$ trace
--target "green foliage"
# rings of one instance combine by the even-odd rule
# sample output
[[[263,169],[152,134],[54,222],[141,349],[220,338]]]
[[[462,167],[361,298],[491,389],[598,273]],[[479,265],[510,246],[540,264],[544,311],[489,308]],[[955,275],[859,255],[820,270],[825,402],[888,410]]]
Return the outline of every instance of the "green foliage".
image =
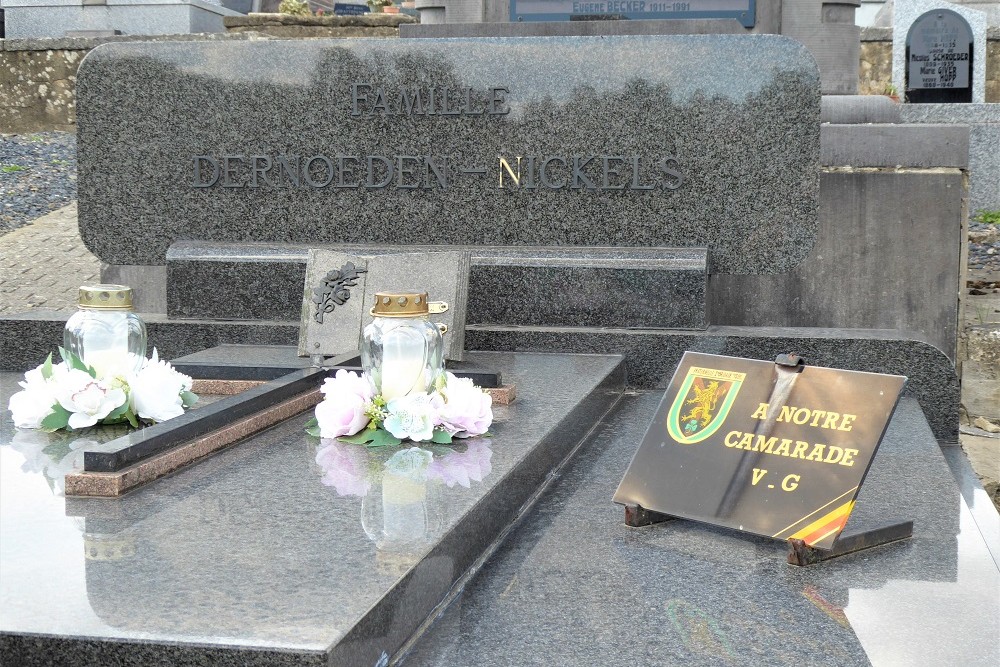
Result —
[[[312,16],[307,0],[282,0],[278,8],[279,13],[296,16]]]
[[[314,417],[305,423],[305,430],[307,434],[316,437],[321,437],[320,429],[318,424],[318,420]]]
[[[983,210],[978,212],[973,216],[973,220],[977,222],[989,224],[996,224],[1000,225],[1000,210]]]
[[[72,352],[61,347],[59,347],[59,353],[65,363],[71,368],[81,370],[89,374],[92,378],[96,378],[97,374],[95,369],[85,364],[82,359]]]
[[[180,395],[182,400],[182,404],[184,408],[188,408],[194,405],[199,399],[197,395],[189,391],[183,391]]]
[[[41,374],[43,379],[47,380],[51,379],[53,374],[52,355],[50,352],[42,366],[41,370]]]
[[[43,419],[40,425],[42,430],[46,432],[53,432],[68,427],[68,421],[71,413],[56,402],[54,406],[54,411]]]
[[[432,437],[431,442],[438,444],[451,444],[453,439],[451,435],[447,431],[435,429]]]
[[[372,448],[401,445],[402,441],[394,436],[389,432],[383,429],[365,429],[353,436],[344,437],[338,438],[343,442],[362,445]]]
[[[14,164],[4,165],[0,165],[0,172],[5,173],[14,173],[28,170],[29,168]]]

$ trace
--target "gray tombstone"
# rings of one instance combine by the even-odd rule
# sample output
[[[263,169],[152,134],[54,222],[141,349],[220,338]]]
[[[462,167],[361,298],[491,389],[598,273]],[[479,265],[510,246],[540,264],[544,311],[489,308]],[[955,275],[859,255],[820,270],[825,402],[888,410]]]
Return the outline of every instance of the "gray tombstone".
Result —
[[[359,350],[363,330],[374,318],[369,314],[376,292],[427,292],[431,301],[442,301],[448,304],[448,310],[432,318],[448,327],[444,340],[444,359],[462,361],[464,349],[464,334],[471,253],[464,251],[408,253],[388,252],[377,253],[359,249],[357,253],[330,249],[310,249],[307,263],[298,352],[300,356],[331,356]]]
[[[924,13],[911,25],[906,37],[906,97],[910,103],[972,103],[973,34],[969,24],[956,12],[946,9],[939,9]]]

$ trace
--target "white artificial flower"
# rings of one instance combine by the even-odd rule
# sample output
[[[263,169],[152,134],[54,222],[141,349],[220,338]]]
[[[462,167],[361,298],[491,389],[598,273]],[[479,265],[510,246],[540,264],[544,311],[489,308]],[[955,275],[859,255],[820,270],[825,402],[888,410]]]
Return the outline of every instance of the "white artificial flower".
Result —
[[[42,374],[43,364],[25,373],[25,379],[19,383],[23,390],[12,395],[8,404],[8,408],[12,413],[15,425],[19,428],[39,429],[43,419],[52,413],[58,402],[56,394],[57,387],[60,379],[65,377],[70,369],[64,362],[52,367],[52,374],[50,379],[45,379]]]
[[[37,429],[41,427],[41,422],[52,412],[56,402],[48,388],[36,389],[26,389],[16,393],[11,396],[8,403],[8,408],[12,413],[14,425],[19,428]]]
[[[431,402],[431,397],[426,394],[416,394],[390,400],[387,406],[387,415],[383,422],[383,427],[395,437],[404,440],[408,438],[414,441],[423,441],[430,440],[433,436],[433,431],[437,417],[436,412]]]
[[[155,347],[152,356],[136,374],[128,379],[128,384],[131,392],[130,399],[132,409],[140,418],[160,422],[182,415],[184,411],[182,392],[190,391],[192,384],[192,378],[175,370],[168,362],[159,360]]]
[[[56,396],[60,405],[69,412],[68,426],[73,429],[80,429],[92,426],[126,402],[128,396],[119,388],[111,388],[95,379],[85,372],[77,369],[71,369],[56,381]]]
[[[369,425],[370,419],[367,412],[373,393],[373,389],[366,376],[360,376],[356,373],[340,369],[333,378],[327,378],[321,388],[324,398],[315,408],[315,416],[320,429],[320,438],[333,438],[354,435]]]

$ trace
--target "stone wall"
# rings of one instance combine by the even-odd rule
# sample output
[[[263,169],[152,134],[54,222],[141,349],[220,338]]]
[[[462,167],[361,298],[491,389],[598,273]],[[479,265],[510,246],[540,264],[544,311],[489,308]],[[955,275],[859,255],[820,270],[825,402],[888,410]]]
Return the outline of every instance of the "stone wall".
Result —
[[[0,134],[56,130],[74,131],[76,115],[76,76],[79,65],[88,52],[104,43],[128,41],[181,41],[268,38],[258,34],[229,35],[225,33],[209,34],[150,36],[121,36],[96,38],[0,39]]]
[[[0,134],[22,133],[50,130],[74,131],[76,115],[75,87],[77,70],[85,54],[103,43],[129,41],[170,41],[332,37],[397,37],[399,24],[416,21],[412,16],[378,14],[352,17],[292,17],[273,15],[226,17],[228,33],[152,36],[136,35],[98,38],[0,39]]]
[[[73,130],[75,118],[75,84],[77,67],[88,50],[60,48],[44,48],[17,50],[11,49],[5,42],[14,40],[0,40],[0,133],[17,133],[44,130]]]
[[[105,42],[150,40],[308,38],[318,37],[397,36],[399,24],[414,20],[406,15],[380,15],[352,17],[293,17],[270,15],[227,17],[226,25],[230,33],[213,35],[127,36],[92,39],[77,38],[23,40],[0,40],[0,133],[17,133],[47,130],[73,130],[75,126],[75,85],[77,67],[88,51]],[[859,94],[883,94],[891,81],[891,54],[892,30],[887,28],[867,28],[862,31],[859,68]],[[1000,103],[1000,27],[991,27],[988,32],[986,79],[986,102]]]
[[[859,67],[859,94],[884,94],[892,78],[892,30],[888,28],[867,28],[862,31],[861,40],[861,51]],[[989,27],[987,34],[986,79],[985,102],[990,103],[1000,103],[1000,27]]]

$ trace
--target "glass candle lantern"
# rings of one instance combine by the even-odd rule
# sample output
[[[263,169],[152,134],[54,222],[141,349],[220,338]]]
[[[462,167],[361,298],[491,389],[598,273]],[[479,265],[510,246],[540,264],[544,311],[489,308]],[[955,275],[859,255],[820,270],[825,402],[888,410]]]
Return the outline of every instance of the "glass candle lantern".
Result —
[[[69,318],[64,331],[64,347],[78,356],[101,376],[124,374],[140,370],[145,358],[147,338],[145,323],[132,310],[132,289],[123,285],[100,284],[79,287],[78,311]]]
[[[376,392],[388,400],[412,394],[426,393],[433,389],[436,379],[443,374],[443,334],[447,327],[429,321],[429,314],[445,312],[448,306],[442,302],[428,302],[427,293],[377,293],[374,306],[370,312],[375,318],[364,330],[361,350],[362,366],[373,382]]]

